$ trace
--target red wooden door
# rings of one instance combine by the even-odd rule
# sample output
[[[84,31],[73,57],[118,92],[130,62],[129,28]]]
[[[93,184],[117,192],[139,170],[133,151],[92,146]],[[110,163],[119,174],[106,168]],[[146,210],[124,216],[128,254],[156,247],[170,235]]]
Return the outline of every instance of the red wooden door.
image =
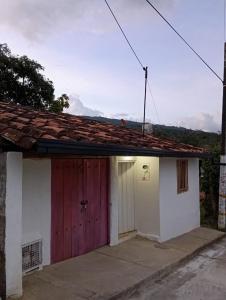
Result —
[[[86,203],[86,208],[84,212],[85,222],[85,231],[86,247],[85,252],[91,251],[93,249],[97,248],[106,244],[108,239],[108,208],[106,198],[107,200],[107,161],[104,159],[86,159],[84,162],[84,181],[85,185],[84,192],[84,198]]]
[[[107,244],[108,240],[108,163],[107,159],[52,159],[52,236],[51,249],[52,263],[82,254]]]

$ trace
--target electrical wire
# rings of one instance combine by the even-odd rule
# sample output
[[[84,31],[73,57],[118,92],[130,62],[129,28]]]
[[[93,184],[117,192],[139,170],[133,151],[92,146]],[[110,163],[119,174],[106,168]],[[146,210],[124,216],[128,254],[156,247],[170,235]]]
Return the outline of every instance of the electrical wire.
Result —
[[[167,24],[177,35],[190,49],[206,66],[223,84],[223,80],[222,79],[204,59],[198,53],[185,39],[173,26],[160,12],[149,0],[145,0],[155,11]]]
[[[107,0],[105,0],[105,2],[108,8],[116,22],[126,41],[130,48],[137,60],[140,65],[145,72],[145,68],[140,59],[136,53],[133,47],[129,41],[122,27],[116,17],[114,13]]]
[[[147,83],[148,85],[148,90],[152,100],[155,111],[159,125],[161,123],[160,120],[159,115],[155,101],[155,99],[152,92],[151,87],[149,79]]]
[[[145,72],[145,89],[144,106],[144,117],[143,124],[145,123],[146,105],[146,85],[148,86],[148,90],[151,96],[154,106],[157,118],[159,120],[159,124],[160,122],[159,115],[157,109],[153,95],[152,91],[151,90],[150,84],[147,77],[147,67],[144,67],[144,66],[141,61],[130,42],[125,33],[117,18],[107,0],[105,0],[105,2],[109,10],[117,24],[126,41],[134,55],[140,65]]]

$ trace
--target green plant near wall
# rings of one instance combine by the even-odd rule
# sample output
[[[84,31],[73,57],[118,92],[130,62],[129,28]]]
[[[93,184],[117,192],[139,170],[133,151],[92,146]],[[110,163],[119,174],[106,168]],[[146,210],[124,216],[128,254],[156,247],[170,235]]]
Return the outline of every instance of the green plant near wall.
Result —
[[[217,227],[218,209],[218,205],[219,191],[218,193],[219,185],[219,175],[220,169],[219,165],[220,159],[220,147],[219,142],[218,144],[211,146],[209,150],[213,156],[213,160],[207,159],[203,159],[201,162],[200,186],[200,191],[205,193],[205,197],[201,202],[201,223],[213,227]]]

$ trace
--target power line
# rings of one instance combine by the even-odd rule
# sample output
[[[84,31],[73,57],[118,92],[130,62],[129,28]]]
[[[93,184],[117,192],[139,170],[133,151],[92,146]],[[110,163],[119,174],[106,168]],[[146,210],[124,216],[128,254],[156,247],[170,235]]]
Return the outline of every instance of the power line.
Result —
[[[148,67],[144,67],[144,66],[141,61],[130,42],[125,33],[117,18],[107,0],[105,0],[105,2],[109,10],[117,24],[126,41],[133,53],[138,62],[144,71],[145,73],[145,88],[144,99],[144,103],[143,122],[143,135],[144,133],[144,128],[146,116],[146,97],[147,87],[148,85],[148,90],[151,96],[154,106],[157,118],[160,124],[160,121],[157,109],[153,95],[152,91],[151,90],[150,84],[148,80]]]
[[[152,99],[153,104],[157,118],[159,124],[160,122],[161,124],[160,120],[157,108],[155,101],[155,99],[152,92],[151,87],[149,79],[147,83],[148,85],[148,90]]]
[[[116,17],[107,0],[105,0],[105,2],[112,15],[116,22],[125,39],[133,53],[136,58],[138,62],[141,66],[144,71],[145,71],[145,68],[135,51],[128,39],[122,27]]]
[[[145,0],[155,11],[167,24],[177,35],[190,49],[206,66],[223,84],[223,80],[222,79],[210,66],[197,52],[183,37],[173,26],[159,11],[149,0]]]
[[[107,0],[105,0],[105,2],[112,15],[118,26],[126,41],[134,55],[140,65],[145,73],[145,83],[144,98],[144,102],[143,119],[143,126],[142,131],[144,136],[145,130],[146,112],[146,103],[147,91],[148,73],[148,69],[147,65],[145,68],[135,51],[126,35],[122,27],[116,17]]]

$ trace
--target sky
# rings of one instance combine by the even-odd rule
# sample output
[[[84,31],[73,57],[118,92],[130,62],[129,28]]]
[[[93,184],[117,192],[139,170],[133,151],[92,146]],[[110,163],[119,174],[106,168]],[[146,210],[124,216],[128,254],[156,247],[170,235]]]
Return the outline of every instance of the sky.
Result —
[[[66,92],[70,97],[70,107],[68,112],[75,114],[94,115],[135,120],[142,120],[143,112],[144,82],[144,73],[137,61],[130,50],[103,0],[0,0],[0,43],[7,43],[13,53],[20,55],[26,55],[42,64],[45,68],[44,74],[54,82],[56,98]],[[143,64],[148,67],[150,84],[153,97],[148,92],[147,105],[147,120],[153,123],[178,126],[209,131],[219,131],[221,124],[222,84],[184,44],[166,24],[162,21],[145,0],[108,0],[114,12]],[[152,2],[220,76],[223,77],[224,17],[224,0],[152,0]]]

